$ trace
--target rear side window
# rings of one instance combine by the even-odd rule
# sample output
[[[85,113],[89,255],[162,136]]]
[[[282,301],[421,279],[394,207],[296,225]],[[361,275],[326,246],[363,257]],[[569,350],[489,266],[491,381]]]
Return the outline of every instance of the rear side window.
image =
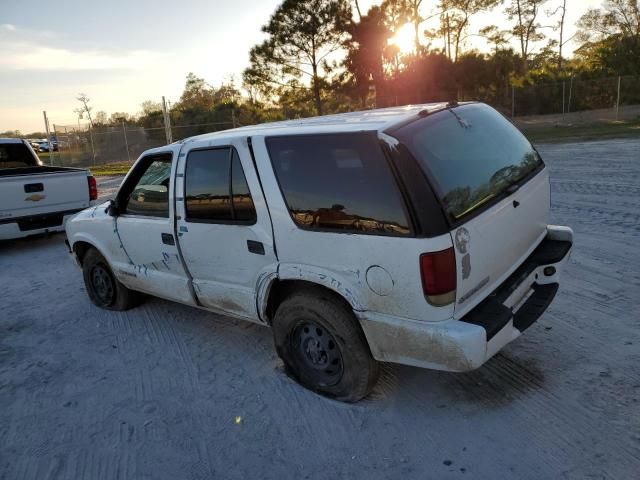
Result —
[[[331,135],[307,135],[272,137],[266,140],[273,167],[292,218],[301,228],[372,234],[411,235],[411,231],[401,195],[393,175],[376,138],[369,134],[335,134]]]
[[[235,149],[231,148],[218,148],[203,150],[195,150],[189,153],[187,159],[185,180],[186,220],[191,222],[232,223],[253,224],[256,220],[256,212],[239,157]]]
[[[5,143],[0,145],[0,169],[11,168],[20,168],[36,166],[40,165],[39,160],[34,156],[29,148],[22,143]]]
[[[494,109],[484,104],[468,104],[438,112],[403,127],[393,133],[411,152],[431,175],[449,216],[454,219],[461,218],[499,195],[512,185],[523,180],[544,164],[530,143],[519,130]]]
[[[169,217],[169,188],[172,162],[171,155],[166,155],[153,159],[149,159],[150,163],[141,176],[129,197],[126,204],[125,214],[161,217]]]

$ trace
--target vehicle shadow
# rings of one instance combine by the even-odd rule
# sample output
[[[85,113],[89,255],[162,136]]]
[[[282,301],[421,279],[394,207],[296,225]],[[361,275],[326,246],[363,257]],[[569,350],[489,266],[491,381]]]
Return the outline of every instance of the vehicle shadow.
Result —
[[[464,404],[484,409],[499,409],[542,388],[545,380],[544,372],[530,359],[524,361],[504,352],[500,352],[477,370],[462,373],[431,370],[395,364],[384,364],[380,380],[371,394],[365,401],[369,404],[385,403],[391,399],[408,397],[442,409],[452,404]]]
[[[506,352],[500,352],[479,369],[465,373],[445,372],[387,363],[381,364],[381,377],[370,395],[355,405],[367,409],[383,408],[394,403],[415,402],[441,408],[454,404],[480,410],[499,409],[544,387],[544,372],[532,358],[521,359]],[[283,395],[292,394],[313,402],[313,398],[335,402],[307,391],[288,375],[281,360],[276,355],[270,329],[254,324],[155,299],[149,299],[146,306],[155,309],[154,304],[162,304],[182,312],[169,320],[179,322],[196,364],[205,359],[209,369],[219,370],[219,380],[229,371],[235,372],[230,383],[238,382],[238,376],[248,380],[248,385],[258,381],[265,382],[275,389],[283,389]]]
[[[50,245],[52,243],[61,243],[64,247],[63,239],[64,241],[64,232],[50,232],[48,233],[43,233],[17,239],[0,240],[0,254],[5,253],[17,252],[21,251]]]

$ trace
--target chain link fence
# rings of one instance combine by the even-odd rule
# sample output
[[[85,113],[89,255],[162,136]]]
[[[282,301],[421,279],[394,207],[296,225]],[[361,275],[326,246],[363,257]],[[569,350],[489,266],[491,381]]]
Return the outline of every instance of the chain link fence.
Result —
[[[565,81],[531,86],[515,87],[512,91],[512,109],[511,113],[513,117],[536,115],[559,114],[566,114],[596,110],[610,110],[610,119],[616,119],[627,106],[640,105],[640,76],[622,76],[596,79],[589,79],[571,78]]]
[[[151,148],[159,147],[167,144],[167,137],[164,127],[147,128],[128,124],[123,122],[119,125],[115,125],[91,128],[90,124],[62,125],[54,125],[53,133],[58,145],[58,151],[54,152],[52,163],[59,166],[76,167],[88,167],[119,162],[133,162],[145,151]],[[184,139],[195,135],[233,128],[238,123],[228,122],[217,122],[191,125],[181,125],[171,126],[171,132],[173,141]]]
[[[461,91],[449,85],[434,87],[427,96],[416,89],[406,89],[396,94],[372,91],[361,105],[353,105],[351,109],[368,108],[456,100],[461,101],[476,100],[486,102],[509,116],[521,121],[531,119],[556,123],[584,123],[608,120],[632,120],[640,117],[640,75],[593,79],[571,78],[559,82],[527,86],[512,86],[507,83],[500,87],[479,87],[471,91]],[[85,167],[121,162],[133,162],[144,150],[165,145],[168,140],[165,120],[156,121],[154,127],[144,127],[129,123],[91,128],[90,124],[54,125],[53,134],[58,143],[58,149],[51,158],[52,164],[64,166]],[[229,129],[239,125],[232,110],[230,121],[170,126],[171,138],[174,141],[200,134]]]
[[[581,112],[597,111],[597,119],[631,119],[638,115],[636,106],[640,106],[640,76],[622,76],[594,79],[570,78],[563,81],[527,86],[512,86],[507,83],[501,86],[480,86],[471,90],[458,89],[454,86],[444,85],[433,87],[428,95],[421,94],[413,89],[392,94],[373,94],[368,100],[367,105],[380,107],[453,100],[462,101],[469,101],[473,100],[486,102],[511,117],[562,114]],[[581,115],[581,118],[588,119],[590,115]]]

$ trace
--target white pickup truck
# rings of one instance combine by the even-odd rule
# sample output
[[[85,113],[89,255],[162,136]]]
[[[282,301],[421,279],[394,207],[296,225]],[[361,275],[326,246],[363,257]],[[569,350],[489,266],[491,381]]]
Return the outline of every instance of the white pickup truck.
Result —
[[[18,139],[0,138],[0,240],[13,239],[41,233],[64,231],[64,222],[70,217],[90,205],[97,197],[96,179],[86,170],[82,169],[63,167],[44,166],[28,142]]]
[[[561,269],[573,246],[573,233],[569,227],[549,225],[550,193],[549,172],[535,148],[507,119],[485,104],[470,103],[408,106],[254,126],[199,136],[145,152],[125,178],[114,200],[79,213],[66,225],[69,247],[82,268],[88,297],[99,307],[121,311],[135,305],[141,292],[272,327],[276,349],[290,373],[302,384],[318,392],[348,402],[365,397],[377,380],[380,361],[459,372],[477,368],[532,325],[548,307],[558,290]]]

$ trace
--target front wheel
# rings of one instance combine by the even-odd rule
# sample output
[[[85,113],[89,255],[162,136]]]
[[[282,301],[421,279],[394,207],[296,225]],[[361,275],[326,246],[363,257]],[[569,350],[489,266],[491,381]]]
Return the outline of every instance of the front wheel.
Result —
[[[321,394],[347,402],[356,402],[369,394],[379,377],[379,364],[372,357],[364,335],[351,310],[328,294],[319,290],[296,293],[284,300],[277,310],[273,323],[274,340],[277,352],[294,378],[304,386]]]
[[[104,257],[95,249],[91,248],[85,255],[82,264],[83,276],[88,295],[93,304],[101,308],[120,311],[129,309],[139,304],[140,294],[129,289],[116,279],[112,271]]]

